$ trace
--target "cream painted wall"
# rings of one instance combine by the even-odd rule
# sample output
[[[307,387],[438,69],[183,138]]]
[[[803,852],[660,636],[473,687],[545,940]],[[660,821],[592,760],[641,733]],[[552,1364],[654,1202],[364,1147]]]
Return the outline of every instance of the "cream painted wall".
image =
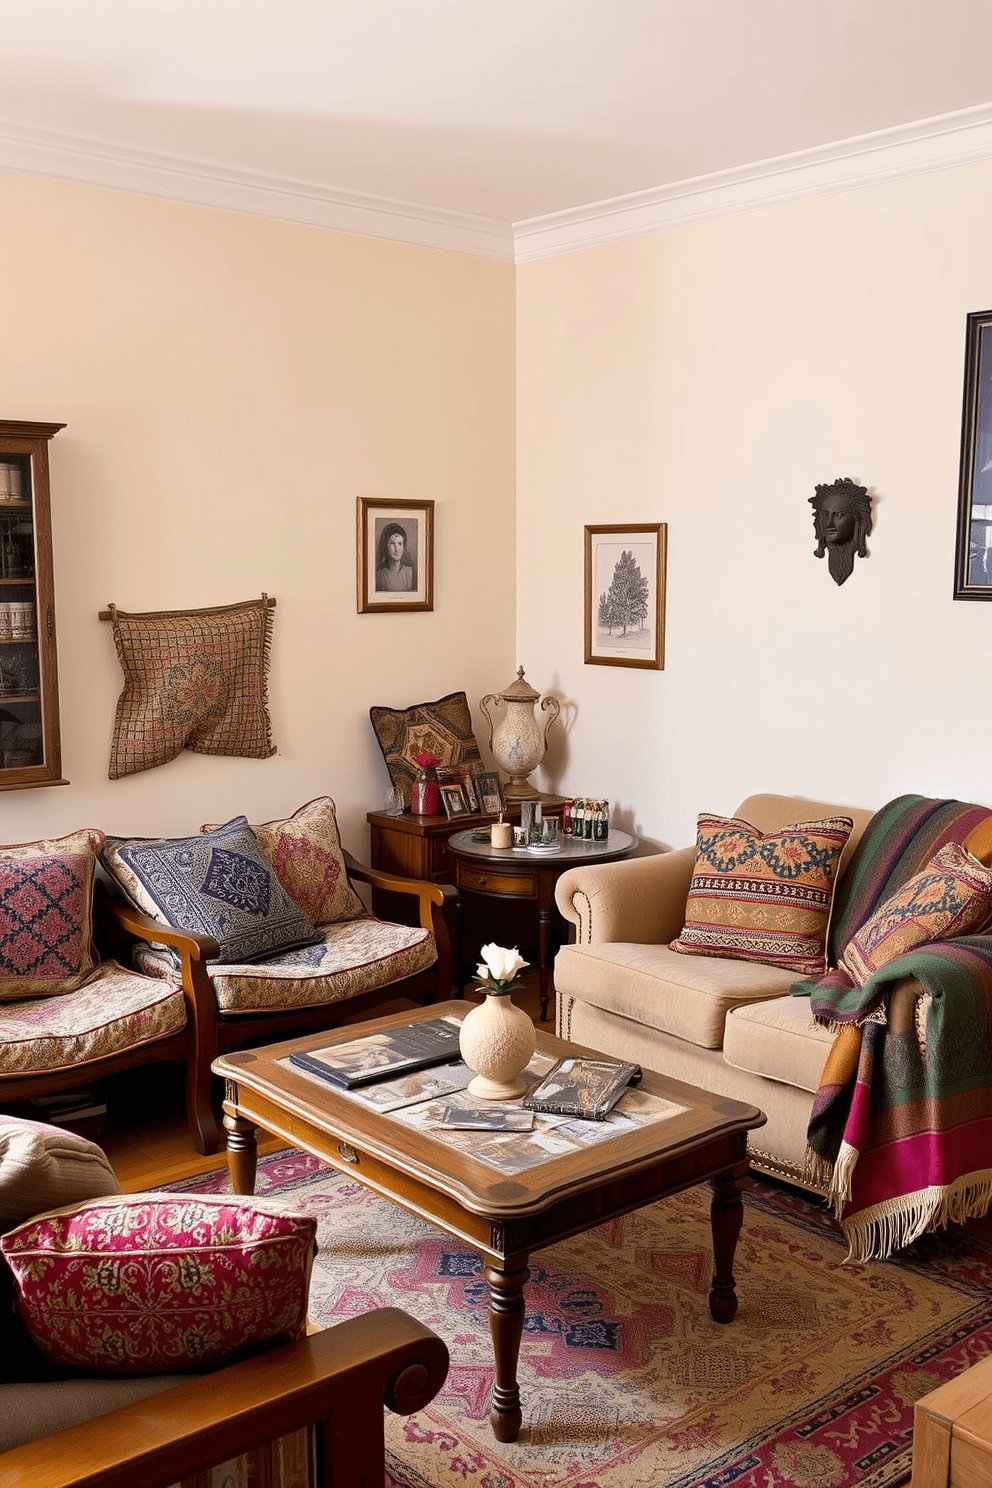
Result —
[[[522,266],[518,271],[518,650],[534,685],[558,694],[569,723],[554,738],[541,784],[575,794],[604,794],[614,802],[615,820],[657,846],[691,842],[698,810],[731,811],[751,792],[769,789],[874,808],[904,790],[992,803],[992,709],[987,682],[992,604],[951,601],[966,313],[992,306],[992,165],[980,165],[667,231],[654,237]],[[668,522],[667,661],[661,672],[583,664],[583,525],[655,521]],[[866,484],[876,500],[869,556],[840,588],[815,556],[810,495],[841,475]]]
[[[117,833],[178,833],[245,811],[252,820],[282,815],[324,791],[335,795],[346,844],[361,855],[367,848],[366,810],[381,805],[388,778],[367,717],[370,704],[403,706],[464,688],[485,744],[478,699],[511,678],[516,666],[514,596],[514,270],[488,261],[19,177],[0,177],[1,417],[66,423],[50,447],[64,772],[69,787],[0,792],[0,841],[17,842],[91,823]],[[277,599],[269,695],[278,754],[266,761],[185,755],[167,765],[115,783],[106,778],[112,723],[121,680],[110,627],[96,616],[111,601],[130,611],[205,606],[254,597],[264,590]],[[355,539],[357,496],[436,501],[435,609],[431,614],[356,614]]]

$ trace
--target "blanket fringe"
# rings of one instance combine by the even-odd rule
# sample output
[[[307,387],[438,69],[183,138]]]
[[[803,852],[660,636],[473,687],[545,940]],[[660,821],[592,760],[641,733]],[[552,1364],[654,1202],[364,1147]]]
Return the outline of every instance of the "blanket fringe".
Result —
[[[842,1141],[833,1169],[826,1197],[836,1217],[840,1220],[845,1206],[851,1199],[853,1174],[859,1155],[858,1150],[846,1142]]]
[[[807,1147],[805,1152],[802,1173],[802,1179],[803,1183],[826,1194],[830,1187],[833,1175],[834,1166],[833,1162]]]
[[[896,1198],[892,1198],[840,1221],[850,1248],[846,1260],[861,1263],[888,1258],[894,1250],[907,1246],[926,1232],[984,1216],[992,1205],[992,1168],[964,1175],[950,1186],[933,1186]]]

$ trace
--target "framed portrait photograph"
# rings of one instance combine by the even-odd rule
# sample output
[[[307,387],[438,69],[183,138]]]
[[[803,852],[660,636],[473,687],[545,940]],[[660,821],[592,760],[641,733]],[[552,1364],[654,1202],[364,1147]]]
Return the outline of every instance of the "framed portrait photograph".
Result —
[[[481,811],[488,815],[499,815],[504,808],[504,803],[499,776],[497,772],[481,772],[476,775],[475,780]]]
[[[447,785],[457,786],[462,792],[468,813],[476,813],[480,810],[475,780],[473,776],[471,762],[466,761],[458,764],[438,766],[436,772],[439,784],[442,789]]]
[[[471,813],[466,801],[462,786],[450,783],[440,785],[440,793],[445,812],[449,819],[470,815]]]
[[[955,558],[954,599],[992,600],[992,315],[991,311],[969,313],[966,325],[964,383]]]
[[[396,501],[359,497],[357,512],[357,596],[359,613],[391,611],[433,611],[434,547],[434,502]]]
[[[585,527],[585,663],[655,669],[664,668],[664,635],[667,523],[647,524],[615,524]]]

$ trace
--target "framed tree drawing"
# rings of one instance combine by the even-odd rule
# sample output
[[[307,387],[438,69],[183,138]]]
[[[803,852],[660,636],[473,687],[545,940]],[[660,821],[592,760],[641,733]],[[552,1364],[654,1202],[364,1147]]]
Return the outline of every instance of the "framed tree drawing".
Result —
[[[992,311],[970,313],[967,318],[955,562],[954,599],[992,600]]]
[[[357,560],[358,612],[433,610],[434,546],[434,502],[395,501],[359,497],[358,501]]]
[[[648,524],[619,524],[585,527],[585,663],[657,669],[664,668],[664,632],[667,523]]]

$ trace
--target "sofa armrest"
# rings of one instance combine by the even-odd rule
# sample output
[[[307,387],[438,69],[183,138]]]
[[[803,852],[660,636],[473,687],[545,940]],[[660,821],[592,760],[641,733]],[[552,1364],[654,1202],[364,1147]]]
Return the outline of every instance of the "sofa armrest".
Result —
[[[448,1349],[438,1336],[398,1308],[384,1308],[250,1358],[0,1455],[0,1488],[157,1488],[162,1488],[311,1425],[318,1427],[318,1459],[324,1462],[324,1482],[381,1488],[384,1468],[383,1406],[406,1415],[427,1405],[443,1384],[448,1368]]]
[[[666,944],[678,935],[684,924],[686,903],[696,854],[695,846],[612,863],[582,865],[563,872],[556,885],[556,903],[563,917],[575,927],[575,943],[622,942],[646,944]]]
[[[349,880],[365,883],[377,891],[416,897],[420,924],[433,932],[438,956],[438,1000],[445,1000],[454,995],[455,946],[458,896],[455,886],[388,874],[361,863],[345,849],[343,853]]]

